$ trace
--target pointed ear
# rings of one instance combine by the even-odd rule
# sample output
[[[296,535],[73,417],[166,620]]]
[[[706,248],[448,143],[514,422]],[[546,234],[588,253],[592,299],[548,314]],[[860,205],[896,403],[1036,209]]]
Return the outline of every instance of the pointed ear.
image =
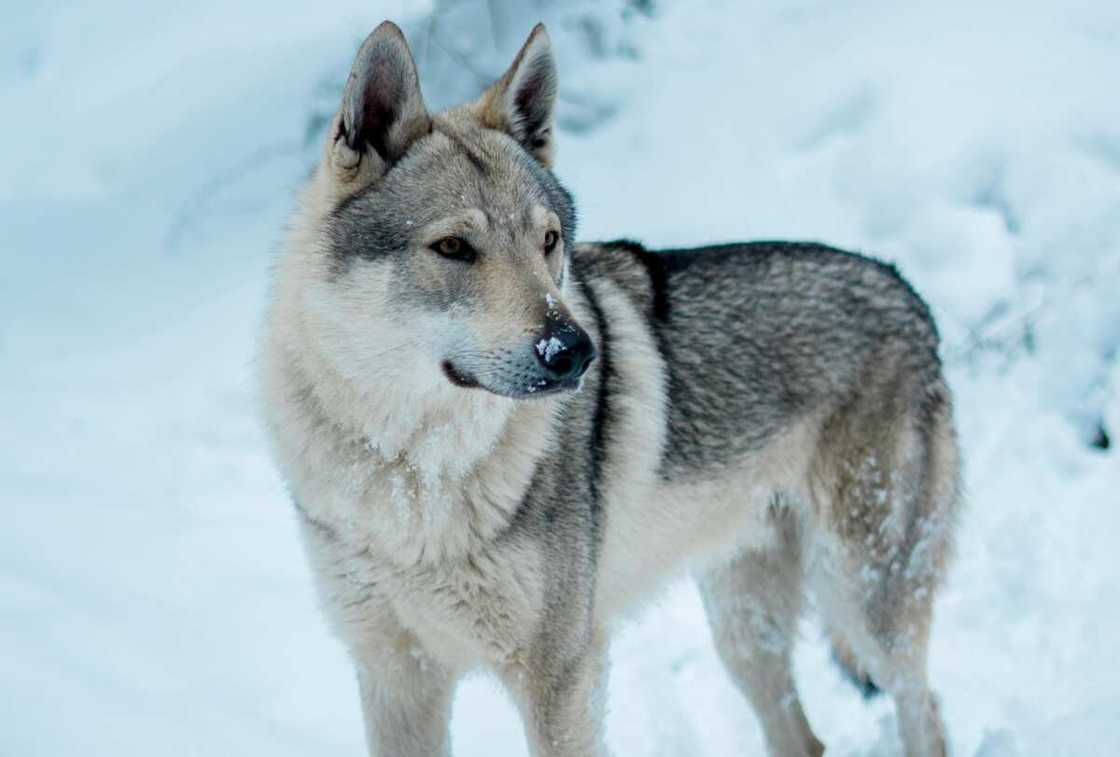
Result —
[[[553,117],[558,85],[558,79],[549,36],[545,26],[539,23],[534,28],[508,71],[482,95],[475,105],[476,113],[484,126],[506,132],[518,142],[543,165],[551,168],[554,150]]]
[[[342,180],[366,183],[382,176],[392,164],[401,158],[412,142],[431,131],[431,120],[422,98],[415,63],[402,31],[393,22],[385,21],[368,36],[356,56],[343,95],[341,106],[332,130],[329,158]]]

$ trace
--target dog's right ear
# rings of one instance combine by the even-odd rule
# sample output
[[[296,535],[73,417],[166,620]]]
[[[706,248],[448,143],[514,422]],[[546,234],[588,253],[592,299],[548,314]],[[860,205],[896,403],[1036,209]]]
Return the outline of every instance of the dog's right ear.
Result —
[[[353,191],[383,176],[390,166],[402,157],[413,141],[431,131],[431,120],[422,97],[415,63],[405,37],[399,27],[386,20],[369,35],[357,53],[344,91],[340,110],[333,123],[328,151],[328,159],[338,180],[348,184],[347,190]]]

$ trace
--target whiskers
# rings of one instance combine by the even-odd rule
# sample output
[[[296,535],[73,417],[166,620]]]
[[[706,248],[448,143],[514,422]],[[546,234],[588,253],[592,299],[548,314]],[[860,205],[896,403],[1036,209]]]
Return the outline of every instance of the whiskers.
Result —
[[[392,346],[364,356],[361,362],[363,369],[369,375],[379,376],[389,373],[400,366],[400,362],[392,359],[408,348],[414,347],[419,344],[418,340],[410,339]]]
[[[391,347],[380,351],[368,357],[371,360],[378,360],[384,356],[402,349],[406,347],[414,346],[418,344],[417,340],[408,340]]]

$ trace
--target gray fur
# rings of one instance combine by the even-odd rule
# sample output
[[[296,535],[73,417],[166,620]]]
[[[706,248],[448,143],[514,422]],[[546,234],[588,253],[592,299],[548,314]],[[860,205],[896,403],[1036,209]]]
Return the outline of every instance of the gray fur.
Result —
[[[684,250],[648,251],[633,242],[615,242],[603,247],[620,252],[608,261],[592,254],[576,262],[590,274],[623,277],[643,297],[669,373],[670,413],[664,472],[669,478],[709,471],[761,446],[793,418],[825,409],[839,410],[871,375],[890,365],[909,383],[898,391],[914,411],[945,402],[937,353],[938,335],[927,307],[893,268],[873,259],[812,243],[760,242]],[[638,282],[628,269],[644,269],[649,280]]]
[[[423,106],[410,53],[395,26],[382,24],[361,49],[320,167],[307,189],[277,274],[262,355],[266,415],[279,465],[292,489],[325,612],[356,663],[371,755],[447,755],[450,702],[457,678],[480,665],[500,676],[521,708],[532,753],[541,756],[603,754],[602,705],[609,629],[667,576],[689,567],[697,572],[720,658],[759,716],[774,755],[821,753],[797,699],[789,657],[798,617],[812,591],[845,665],[894,696],[908,754],[944,755],[944,734],[924,670],[932,602],[950,547],[958,501],[958,463],[948,391],[940,370],[937,333],[926,306],[892,268],[863,257],[812,244],[760,243],[654,253],[630,242],[576,246],[574,204],[551,172],[555,72],[544,27],[535,29],[511,68],[478,102],[430,116]],[[589,336],[599,355],[581,379],[553,381],[543,360],[552,333]]]

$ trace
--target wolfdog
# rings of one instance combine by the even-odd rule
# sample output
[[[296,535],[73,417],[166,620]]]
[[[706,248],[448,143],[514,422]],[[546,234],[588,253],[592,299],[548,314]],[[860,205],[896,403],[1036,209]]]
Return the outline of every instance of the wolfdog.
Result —
[[[859,684],[891,694],[907,755],[943,755],[946,739],[925,669],[933,599],[949,553],[958,504],[958,455],[950,403],[930,310],[891,266],[813,243],[762,242],[654,252],[632,242],[577,244],[573,199],[553,175],[557,74],[547,31],[538,24],[505,74],[473,102],[431,115],[424,104],[412,54],[400,29],[387,21],[374,30],[358,51],[318,166],[303,193],[275,273],[261,356],[265,411],[275,457],[290,489],[325,613],[354,660],[371,755],[449,755],[449,715],[456,681],[467,671],[484,667],[502,679],[520,710],[532,755],[603,755],[605,660],[610,628],[667,577],[686,570],[697,575],[716,650],[734,683],[751,703],[774,755],[819,755],[824,749],[807,722],[791,674],[791,650],[803,605],[813,596],[839,663]]]

